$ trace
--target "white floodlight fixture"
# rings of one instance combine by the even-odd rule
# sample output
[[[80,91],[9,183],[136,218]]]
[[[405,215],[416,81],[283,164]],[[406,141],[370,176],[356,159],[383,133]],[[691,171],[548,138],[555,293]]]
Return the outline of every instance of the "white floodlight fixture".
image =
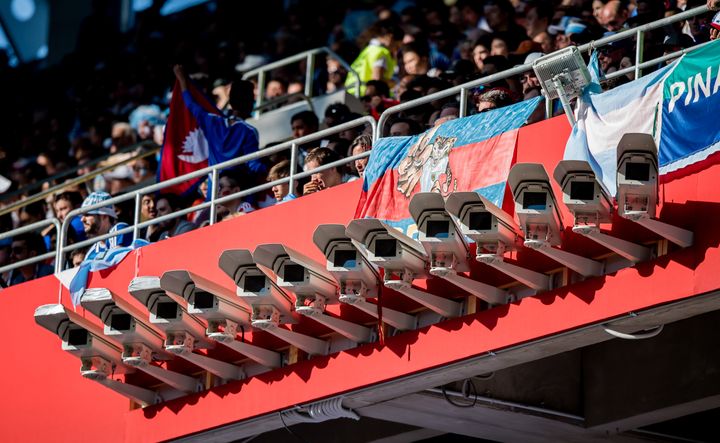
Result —
[[[511,216],[477,192],[454,192],[449,195],[445,202],[445,207],[462,234],[475,242],[477,247],[476,254],[476,260],[490,266],[533,289],[539,291],[550,290],[550,277],[545,274],[527,269],[504,261],[504,253],[511,250],[515,250],[522,233],[515,221]]]
[[[152,364],[153,360],[166,360],[170,356],[163,347],[164,337],[157,329],[142,319],[148,317],[123,299],[105,288],[89,288],[83,294],[81,300],[81,306],[90,311],[104,323],[104,334],[118,341],[122,346],[122,362],[128,366],[135,367],[165,383],[173,388],[186,393],[202,391],[203,386],[200,381],[192,377],[176,372],[164,369]]]
[[[67,309],[62,304],[49,304],[40,306],[35,311],[34,316],[36,323],[59,337],[62,341],[62,349],[79,358],[82,364],[80,371],[83,377],[97,382],[120,394],[146,406],[158,403],[162,398],[154,391],[134,385],[113,380],[110,375],[131,372],[135,369],[125,366],[122,362],[120,347],[103,336],[101,329],[77,314]]]
[[[559,97],[565,113],[572,127],[576,122],[569,101],[581,94],[583,90],[591,81],[591,76],[580,52],[576,46],[570,46],[566,48],[541,57],[533,62],[533,69],[540,83],[547,101]]]
[[[518,163],[511,168],[508,179],[508,183],[513,193],[516,213],[520,221],[519,225],[525,235],[524,246],[536,250],[580,274],[584,276],[597,276],[603,274],[603,264],[598,261],[552,247],[561,245],[561,233],[564,227],[548,176],[543,166],[535,163]]]
[[[276,274],[278,286],[294,293],[296,298],[295,307],[296,312],[309,317],[357,343],[370,342],[373,333],[370,328],[325,314],[325,305],[338,303],[337,287],[333,277],[323,266],[295,250],[281,244],[264,244],[257,247],[252,255],[256,262],[271,269]]]
[[[422,192],[414,195],[411,199],[408,210],[418,226],[418,240],[430,258],[430,274],[444,279],[463,289],[474,296],[494,305],[504,304],[512,300],[507,291],[498,288],[466,277],[457,273],[470,271],[469,260],[469,251],[463,235],[459,232],[445,208],[445,201],[441,194],[433,192]]]
[[[164,346],[166,350],[225,380],[232,380],[245,378],[241,368],[232,364],[192,352],[194,349],[202,347],[208,348],[213,344],[205,338],[206,327],[199,319],[189,313],[184,305],[185,301],[181,296],[167,292],[160,287],[160,277],[135,277],[129,285],[129,293],[146,306],[150,313],[150,322],[165,332],[166,338]]]
[[[237,287],[236,294],[252,307],[251,324],[254,328],[265,331],[298,348],[311,355],[326,355],[329,350],[329,342],[280,327],[281,324],[287,324],[296,322],[292,309],[293,303],[291,297],[275,283],[274,279],[269,276],[258,266],[249,250],[240,249],[236,250],[227,250],[222,253],[219,260],[219,266],[226,274],[234,280]]]
[[[623,135],[617,147],[617,192],[618,214],[641,225],[657,234],[682,247],[690,247],[693,243],[693,232],[660,221],[655,219],[658,199],[658,172],[657,147],[652,136],[648,134],[636,133],[628,133]]]
[[[416,241],[397,230],[376,219],[369,218],[352,220],[346,230],[346,234],[357,244],[361,246],[360,251],[365,255],[369,262],[385,270],[383,286],[397,291],[444,317],[456,317],[462,314],[462,304],[412,287],[412,282],[416,277],[423,278],[428,276],[426,269],[429,260],[422,246]],[[392,279],[392,275],[397,275],[399,279]]]
[[[573,232],[583,235],[634,263],[648,260],[651,255],[650,249],[646,247],[602,233],[600,229],[600,224],[610,222],[612,218],[613,205],[610,195],[602,184],[598,181],[592,168],[587,161],[577,160],[564,160],[559,162],[554,172],[554,178],[561,187],[563,192],[563,201],[574,216]]]
[[[339,301],[353,306],[378,319],[378,309],[377,305],[370,303],[365,299],[379,297],[379,275],[377,269],[360,252],[345,233],[346,229],[344,225],[336,224],[324,224],[317,227],[313,236],[313,241],[326,257],[326,268],[334,277],[339,285]],[[382,307],[383,321],[400,330],[411,330],[417,326],[417,320],[414,316],[395,310]]]
[[[194,273],[184,270],[166,271],[160,279],[161,288],[168,292],[182,296],[188,305],[188,313],[204,319],[208,324],[206,331],[207,337],[232,349],[267,367],[273,368],[281,366],[281,355],[274,351],[236,340],[238,325],[250,324],[250,315],[245,306],[238,303],[240,301],[233,291]]]

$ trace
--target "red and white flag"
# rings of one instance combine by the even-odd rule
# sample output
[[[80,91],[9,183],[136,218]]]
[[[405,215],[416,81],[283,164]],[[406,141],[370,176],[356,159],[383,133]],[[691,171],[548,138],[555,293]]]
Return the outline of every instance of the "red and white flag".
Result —
[[[208,141],[199,126],[196,119],[185,105],[179,83],[176,81],[173,91],[161,154],[158,181],[163,181],[207,167],[209,152]],[[195,101],[207,111],[216,114],[221,114],[192,83],[188,83],[188,90],[192,95]],[[164,192],[182,195],[204,177],[199,177],[164,189]]]

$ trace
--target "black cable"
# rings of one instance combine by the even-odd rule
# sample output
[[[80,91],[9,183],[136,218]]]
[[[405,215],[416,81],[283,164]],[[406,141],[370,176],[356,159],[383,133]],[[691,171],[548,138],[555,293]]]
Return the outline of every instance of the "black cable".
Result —
[[[241,330],[241,342],[245,343],[245,330],[243,325],[240,326]]]
[[[472,408],[477,404],[478,396],[476,387],[471,379],[465,379],[462,386],[461,393],[464,398],[469,399],[472,394],[472,399],[471,403],[464,404],[455,402],[447,393],[444,386],[440,388],[446,401],[452,405],[459,408]]]
[[[282,424],[286,431],[289,433],[298,440],[304,443],[309,443],[303,438],[297,434],[288,427],[285,422],[281,411],[278,412]]]

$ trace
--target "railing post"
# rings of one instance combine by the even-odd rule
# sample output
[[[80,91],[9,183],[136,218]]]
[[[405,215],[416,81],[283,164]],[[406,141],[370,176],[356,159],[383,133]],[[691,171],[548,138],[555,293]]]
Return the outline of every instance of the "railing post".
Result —
[[[262,70],[258,72],[257,85],[257,95],[255,103],[256,108],[261,106],[263,102],[264,93],[265,85],[265,72],[266,71]],[[256,111],[258,117],[261,112]]]
[[[468,88],[462,88],[460,91],[460,101],[459,118],[464,118],[467,114]]]
[[[215,223],[216,214],[216,210],[215,201],[217,197],[218,179],[218,168],[212,170],[211,177],[211,185],[210,190],[211,194],[210,203],[211,201],[210,207],[209,224],[212,225]]]
[[[548,98],[547,96],[544,96],[545,100],[544,99],[545,107],[545,119],[550,119],[553,115],[553,100]]]
[[[296,173],[297,169],[297,150],[298,148],[297,143],[292,143],[291,148],[290,170],[289,189],[288,193],[292,194],[295,188],[295,181],[294,177]],[[296,197],[300,197],[297,194]]]
[[[58,231],[57,236],[56,258],[55,265],[55,273],[57,274],[63,271],[64,263],[64,249],[66,238],[66,233],[69,219],[67,217],[63,222]]]
[[[643,61],[644,47],[644,33],[642,29],[638,29],[636,39],[636,44],[635,67],[635,80],[639,79],[642,75],[641,65]]]
[[[310,52],[312,53],[308,53],[306,61],[306,74],[305,91],[305,95],[310,98],[312,97],[313,89],[314,62],[315,58],[314,53]]]
[[[133,242],[138,239],[138,234],[139,230],[138,226],[140,221],[140,213],[142,194],[139,190],[135,195],[135,199],[134,206],[135,206],[133,232]]]

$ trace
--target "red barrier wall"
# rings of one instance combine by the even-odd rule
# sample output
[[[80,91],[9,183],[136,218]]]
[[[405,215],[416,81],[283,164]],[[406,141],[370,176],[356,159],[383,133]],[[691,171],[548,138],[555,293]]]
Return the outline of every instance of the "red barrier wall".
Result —
[[[79,360],[61,350],[58,338],[33,323],[33,311],[38,305],[56,302],[59,282],[51,276],[0,292],[0,326],[6,348],[0,367],[0,383],[6,398],[0,407],[0,441],[154,441],[173,438],[421,371],[640,309],[720,288],[720,253],[718,249],[720,233],[715,233],[712,224],[700,221],[720,218],[719,165],[708,169],[663,185],[663,218],[696,232],[696,245],[651,262],[486,311],[389,338],[385,347],[370,344],[326,357],[316,358],[245,380],[142,410],[129,411],[126,399],[93,382],[79,377]],[[254,248],[258,243],[282,242],[320,261],[322,256],[312,243],[312,232],[320,223],[347,223],[353,216],[361,183],[351,183],[143,248],[139,261],[139,275],[158,275],[170,269],[183,268],[232,284],[216,265],[221,250],[230,248]],[[521,129],[517,160],[543,162],[550,174],[562,154],[569,131],[565,117]],[[135,257],[129,256],[113,272],[92,275],[91,286],[110,288],[124,295],[135,270]],[[636,230],[621,223],[619,229]],[[300,328],[317,328],[304,323]],[[343,309],[344,318],[352,310]],[[580,248],[583,242],[572,238]],[[566,223],[572,222],[566,212]]]

